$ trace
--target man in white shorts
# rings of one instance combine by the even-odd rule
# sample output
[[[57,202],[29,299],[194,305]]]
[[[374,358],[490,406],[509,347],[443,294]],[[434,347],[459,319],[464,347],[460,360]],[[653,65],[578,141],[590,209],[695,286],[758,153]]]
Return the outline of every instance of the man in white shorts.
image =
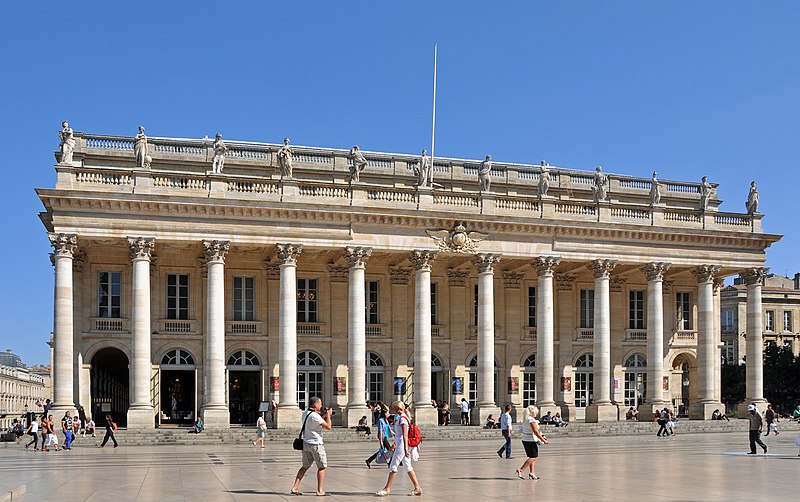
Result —
[[[299,491],[301,480],[314,463],[317,467],[317,488],[316,495],[321,496],[325,495],[324,487],[325,471],[327,464],[327,460],[322,435],[322,429],[331,430],[331,409],[322,410],[322,400],[315,396],[310,398],[308,409],[303,412],[301,419],[304,426],[303,436],[302,467],[298,470],[291,493],[293,495],[302,495]]]

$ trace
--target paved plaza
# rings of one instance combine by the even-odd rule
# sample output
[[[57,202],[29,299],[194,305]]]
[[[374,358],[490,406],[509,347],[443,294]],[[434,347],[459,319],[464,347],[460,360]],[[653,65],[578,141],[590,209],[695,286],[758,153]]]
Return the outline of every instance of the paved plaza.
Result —
[[[543,448],[537,471],[541,481],[518,480],[513,473],[524,461],[521,443],[514,439],[514,460],[499,459],[495,452],[502,441],[429,441],[422,443],[422,460],[415,465],[427,500],[557,500],[561,501],[604,500],[674,500],[721,501],[795,497],[800,489],[800,459],[795,442],[797,432],[787,431],[779,436],[766,438],[770,454],[746,455],[748,445],[745,433],[683,434],[669,440],[648,436],[609,436],[586,438],[562,438]],[[301,458],[287,443],[268,443],[266,450],[245,445],[128,447],[112,448],[81,447],[79,440],[72,451],[42,453],[16,448],[0,449],[0,501],[11,491],[25,485],[26,494],[19,500],[42,501],[193,501],[243,501],[297,499],[288,493]],[[367,468],[363,461],[371,452],[365,443],[328,444],[329,469],[325,487],[332,500],[375,499],[374,492],[382,488],[388,471],[381,467]],[[411,486],[402,470],[390,497],[406,499]],[[304,496],[314,498],[315,477],[313,467],[301,485]]]

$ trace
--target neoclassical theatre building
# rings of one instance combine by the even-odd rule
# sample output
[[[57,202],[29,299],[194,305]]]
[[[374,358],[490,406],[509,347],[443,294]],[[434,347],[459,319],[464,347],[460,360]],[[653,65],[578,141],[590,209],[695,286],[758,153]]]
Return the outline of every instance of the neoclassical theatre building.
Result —
[[[54,398],[58,410],[81,406],[91,415],[110,413],[121,423],[140,428],[190,423],[200,414],[209,428],[254,422],[263,402],[278,402],[275,426],[297,428],[300,410],[311,396],[320,396],[341,425],[354,425],[371,401],[407,400],[421,425],[438,420],[431,400],[470,401],[474,423],[508,403],[518,409],[532,403],[568,418],[597,422],[624,419],[625,409],[673,407],[695,418],[707,418],[720,405],[720,287],[725,276],[741,276],[746,284],[746,350],[757,362],[762,349],[761,285],[765,274],[765,249],[781,237],[764,233],[755,204],[746,212],[723,212],[713,183],[672,181],[547,166],[442,158],[352,150],[205,139],[147,138],[143,127],[134,138],[73,132],[65,122],[57,158],[55,187],[36,190],[44,206],[41,218],[52,242],[55,273]],[[747,366],[747,401],[763,402],[761,365]]]

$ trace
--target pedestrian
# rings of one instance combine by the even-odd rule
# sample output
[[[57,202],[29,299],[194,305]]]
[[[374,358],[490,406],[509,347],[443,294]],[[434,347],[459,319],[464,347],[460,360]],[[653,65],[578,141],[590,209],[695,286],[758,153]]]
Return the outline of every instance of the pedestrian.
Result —
[[[770,432],[774,430],[776,437],[779,433],[777,426],[778,418],[778,414],[775,413],[771,404],[767,404],[767,409],[765,413],[765,420],[767,424],[767,431],[764,436],[769,436]]]
[[[62,432],[65,438],[64,443],[64,449],[69,450],[71,449],[71,444],[73,440],[73,422],[70,411],[67,411],[61,421]]]
[[[367,459],[365,461],[366,465],[371,469],[371,463],[380,457],[381,457],[380,462],[387,462],[391,455],[392,446],[389,439],[392,437],[392,432],[387,417],[387,412],[383,409],[378,420],[378,439],[379,447],[377,451]]]
[[[749,434],[750,452],[747,454],[756,455],[756,444],[759,444],[763,448],[763,452],[766,454],[768,450],[767,445],[760,439],[760,435],[763,429],[763,423],[761,415],[759,414],[755,405],[751,404],[746,407],[749,413],[748,417],[749,423]]]
[[[466,399],[462,398],[460,403],[461,415],[461,425],[469,425],[470,420],[469,419],[469,414],[470,406]]]
[[[100,446],[100,448],[104,447],[110,437],[114,444],[115,449],[118,445],[114,433],[117,429],[117,425],[112,419],[111,414],[105,414],[105,424],[106,432],[103,440]]]
[[[657,422],[660,427],[657,433],[657,437],[662,437],[662,431],[665,438],[668,434],[667,425],[668,413],[667,408],[663,408],[658,414]]]
[[[45,423],[43,423],[43,427],[46,427],[46,439],[42,451],[50,451],[50,447],[53,446],[56,452],[60,450],[56,433],[55,435],[53,415],[48,415]]]
[[[291,491],[291,495],[302,495],[299,491],[301,481],[312,465],[316,464],[317,470],[317,483],[316,496],[325,496],[324,483],[327,464],[327,459],[323,441],[322,430],[331,430],[331,422],[332,408],[327,408],[323,411],[321,398],[314,396],[309,399],[309,405],[302,415],[303,426],[302,431],[303,448],[302,452],[302,466],[298,471]]]
[[[31,422],[26,431],[26,433],[32,437],[31,441],[27,444],[25,447],[27,450],[32,443],[34,446],[34,450],[38,450],[38,437],[39,425],[37,421],[35,414],[32,418]]]
[[[518,478],[524,479],[522,474],[527,467],[529,470],[528,479],[536,480],[541,479],[535,473],[535,464],[538,457],[538,448],[539,444],[549,444],[547,438],[541,434],[538,420],[535,419],[539,412],[538,407],[531,405],[525,409],[522,424],[522,441],[527,457],[523,465],[515,471]]]
[[[252,443],[255,447],[260,441],[261,445],[261,448],[265,448],[265,442],[264,444],[267,429],[266,422],[263,417],[264,416],[259,415],[256,426],[257,426],[257,439]]]
[[[496,452],[501,459],[503,456],[504,451],[507,459],[512,458],[512,453],[511,436],[512,430],[511,405],[506,405],[504,409],[504,413],[501,414],[500,421],[500,428],[505,441],[504,445]]]
[[[396,415],[394,428],[395,442],[392,457],[389,464],[389,474],[384,488],[375,493],[377,495],[383,497],[390,494],[391,486],[397,475],[398,470],[401,464],[404,466],[409,478],[413,485],[413,490],[407,495],[416,496],[421,496],[423,492],[413,468],[412,462],[418,460],[419,456],[418,447],[411,447],[409,443],[409,431],[411,423],[406,411],[405,404],[401,401],[396,401],[391,405],[390,412]]]

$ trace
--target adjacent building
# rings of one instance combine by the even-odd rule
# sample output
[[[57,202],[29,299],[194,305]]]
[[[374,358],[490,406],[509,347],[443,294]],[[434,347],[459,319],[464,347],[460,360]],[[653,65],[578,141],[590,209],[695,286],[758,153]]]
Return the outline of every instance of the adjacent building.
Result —
[[[437,422],[431,400],[470,401],[476,422],[508,402],[518,408],[533,403],[571,419],[617,421],[631,405],[650,413],[657,407],[676,406],[698,418],[707,418],[720,405],[720,288],[725,277],[741,275],[747,283],[745,297],[747,354],[761,351],[761,307],[766,249],[781,236],[763,233],[760,213],[723,212],[713,184],[581,171],[552,166],[426,157],[389,153],[230,141],[146,137],[143,127],[135,138],[75,132],[57,155],[55,188],[36,189],[45,209],[40,215],[52,243],[55,274],[54,389],[56,408],[84,407],[91,415],[110,413],[121,423],[144,428],[190,423],[199,413],[210,428],[254,422],[262,403],[277,402],[277,427],[298,427],[297,417],[311,395],[320,395],[342,425],[354,425],[370,401],[407,400],[421,425]],[[748,366],[747,401],[763,401],[761,365]]]
[[[9,348],[5,353],[0,353],[0,429],[4,430],[10,426],[15,418],[25,417],[29,412],[37,412],[42,410],[37,406],[43,403],[46,397],[45,388],[45,377],[24,365],[20,357]]]

